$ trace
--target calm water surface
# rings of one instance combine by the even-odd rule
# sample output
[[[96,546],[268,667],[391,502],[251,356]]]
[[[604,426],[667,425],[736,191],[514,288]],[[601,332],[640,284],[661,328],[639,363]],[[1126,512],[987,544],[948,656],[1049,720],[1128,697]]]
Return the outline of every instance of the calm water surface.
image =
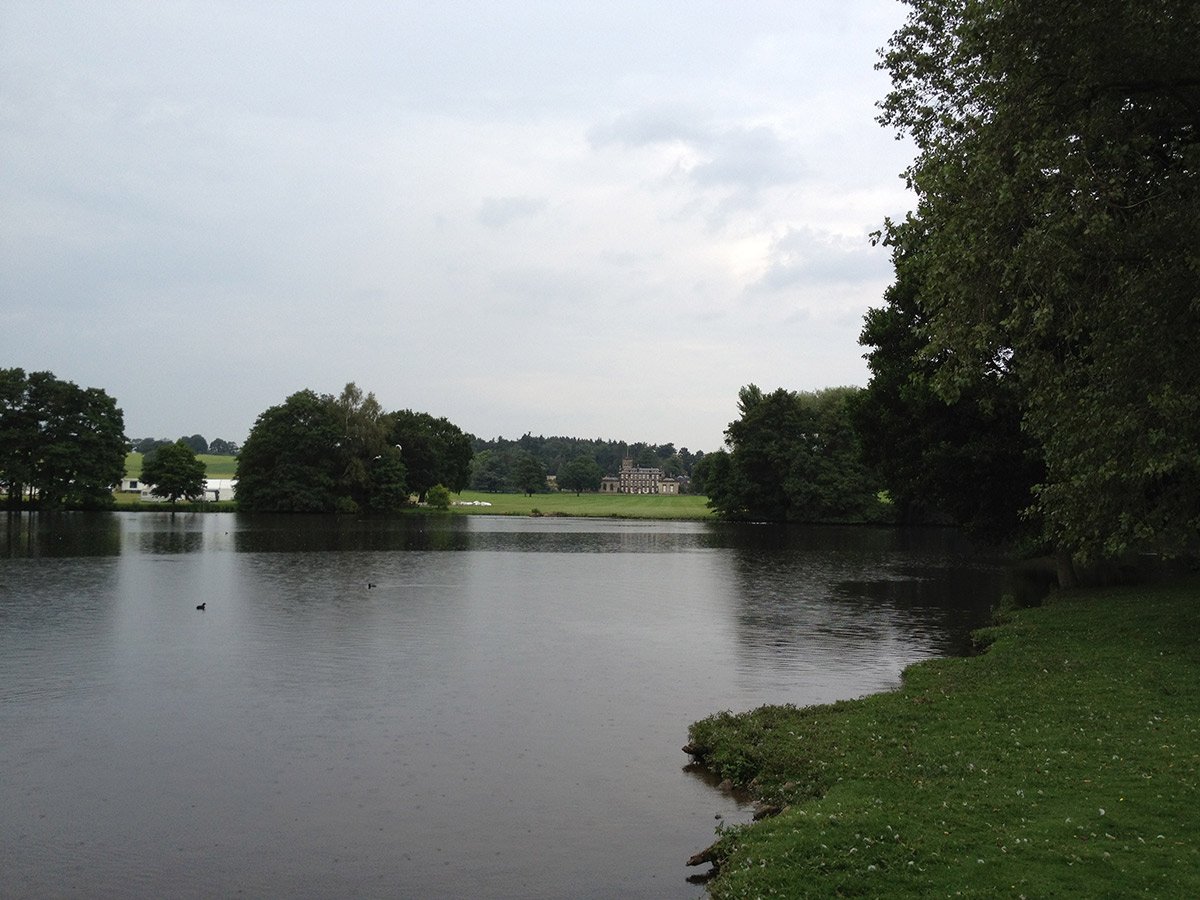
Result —
[[[712,841],[716,821],[745,821],[748,809],[684,767],[688,723],[718,710],[833,701],[895,686],[902,667],[921,658],[963,652],[1001,590],[1001,568],[948,531],[747,527],[691,523],[480,517],[383,521],[151,513],[9,515],[0,540],[0,895],[13,896],[149,897],[276,896],[684,898],[702,895],[682,863]]]

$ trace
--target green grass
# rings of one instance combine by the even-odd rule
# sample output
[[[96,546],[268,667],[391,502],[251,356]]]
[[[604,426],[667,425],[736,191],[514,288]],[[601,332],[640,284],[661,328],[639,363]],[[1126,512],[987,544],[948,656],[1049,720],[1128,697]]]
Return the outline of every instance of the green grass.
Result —
[[[975,897],[1200,897],[1200,793],[1200,581],[1177,584],[1060,595],[1042,608],[1017,612],[1004,624],[981,634],[991,647],[983,656],[926,662],[910,668],[899,691],[817,708],[767,707],[741,715],[722,713],[692,725],[691,742],[712,769],[786,808],[779,816],[725,831],[718,850],[727,855],[710,890],[717,898],[770,896]]]
[[[463,491],[461,495],[452,495],[452,501],[466,502],[480,500],[491,503],[491,507],[452,506],[449,512],[457,514],[533,515],[535,510],[542,515],[655,519],[706,519],[712,516],[705,497],[697,495],[640,495],[585,493],[578,496],[572,492],[560,492],[527,496],[520,494],[503,494]]]
[[[205,464],[208,477],[213,478],[233,478],[236,470],[237,457],[224,455],[202,454],[197,454],[197,458]],[[131,451],[126,457],[125,469],[126,477],[131,478],[139,478],[141,473],[143,454]]]
[[[692,520],[712,518],[706,497],[694,495],[673,495],[575,494],[568,491],[529,496],[465,491],[458,495],[452,495],[452,501],[485,501],[493,504],[489,507],[451,506],[451,514],[530,515]],[[236,470],[236,457],[198,454],[198,458],[205,462],[208,476],[214,478],[232,478]],[[143,454],[131,453],[126,456],[126,476],[132,478],[140,477]],[[118,491],[114,493],[118,507],[128,509],[141,506],[137,494],[124,494]],[[210,502],[205,508],[216,508]],[[156,510],[162,504],[154,504]]]

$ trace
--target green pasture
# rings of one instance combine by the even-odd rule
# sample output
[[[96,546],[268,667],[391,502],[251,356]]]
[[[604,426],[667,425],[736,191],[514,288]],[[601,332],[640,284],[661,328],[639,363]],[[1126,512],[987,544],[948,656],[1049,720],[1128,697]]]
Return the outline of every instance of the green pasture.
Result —
[[[711,518],[712,514],[705,497],[696,495],[637,495],[560,492],[531,495],[464,491],[451,499],[458,502],[487,501],[491,506],[452,506],[449,511],[454,514],[531,515],[690,520]],[[198,453],[197,458],[205,463],[208,476],[212,478],[233,478],[236,471],[237,457]],[[137,478],[141,475],[142,454],[134,452],[126,456],[126,477]],[[115,492],[117,506],[126,508],[139,505],[138,495]]]
[[[1018,611],[980,636],[991,648],[974,658],[936,660],[912,666],[898,691],[816,708],[765,707],[743,714],[721,713],[692,725],[689,749],[721,777],[747,786],[781,814],[724,831],[712,852],[722,863],[709,891],[716,897],[1200,897],[1200,636],[1200,582],[1192,580],[1172,585],[1060,594],[1041,608]]]
[[[452,495],[452,500],[462,503],[474,501],[486,501],[492,506],[451,506],[450,512],[455,514],[534,515],[656,519],[706,519],[712,516],[706,497],[697,495],[642,495],[587,493],[559,492],[533,495],[489,493],[464,490],[460,495]]]
[[[205,464],[208,477],[213,478],[233,478],[236,470],[237,457],[225,455],[197,454],[197,458]],[[136,452],[126,454],[125,468],[127,478],[138,478],[141,473],[143,454]]]

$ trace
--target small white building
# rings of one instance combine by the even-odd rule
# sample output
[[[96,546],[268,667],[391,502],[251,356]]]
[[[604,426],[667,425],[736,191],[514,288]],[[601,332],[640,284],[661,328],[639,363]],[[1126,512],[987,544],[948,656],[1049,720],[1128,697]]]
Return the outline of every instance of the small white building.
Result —
[[[203,499],[215,501],[226,500],[234,500],[236,495],[236,479],[221,479],[205,478],[205,493]]]
[[[198,499],[208,501],[233,500],[236,496],[236,479],[228,479],[206,478],[203,493]],[[154,503],[159,502],[166,502],[166,498],[160,497],[152,493],[153,485],[137,479],[125,478],[121,480],[120,491],[130,493],[139,493],[141,501]]]

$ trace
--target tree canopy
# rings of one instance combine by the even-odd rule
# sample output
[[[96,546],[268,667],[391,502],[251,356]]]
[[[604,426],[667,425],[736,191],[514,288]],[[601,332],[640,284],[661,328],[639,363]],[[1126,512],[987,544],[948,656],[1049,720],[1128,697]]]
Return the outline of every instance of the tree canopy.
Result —
[[[123,478],[126,449],[123,414],[111,396],[96,388],[83,389],[48,372],[25,373],[21,368],[0,369],[0,484],[4,487],[10,506],[28,501],[44,507],[67,506],[91,508],[112,506],[112,490]]]
[[[520,452],[516,459],[513,474],[513,479],[522,492],[527,495],[543,492],[547,489],[547,473],[545,467],[533,454],[526,452]]]
[[[288,397],[281,405],[270,407],[258,417],[239,455],[237,469],[237,492],[239,508],[255,511],[293,512],[331,512],[337,505],[340,470],[338,449],[342,431],[331,397],[322,397],[310,390],[303,390]]]
[[[427,413],[404,410],[390,414],[388,432],[389,442],[399,448],[407,472],[409,490],[417,494],[419,500],[425,501],[428,489],[440,483],[453,492],[460,492],[469,484],[471,460],[473,456],[472,437],[443,417],[438,419]]]
[[[310,390],[301,391],[260,415],[238,456],[238,505],[248,510],[310,512],[394,511],[408,504],[411,492],[423,496],[438,483],[457,493],[466,485],[471,457],[471,438],[447,420],[412,411],[386,412],[374,396],[349,383],[338,396],[316,394]]]
[[[905,175],[918,200],[915,212],[903,222],[886,224],[886,240],[908,252],[907,263],[918,274],[923,358],[940,362],[931,384],[949,402],[988,376],[1010,380],[1024,431],[1036,442],[1046,470],[1034,496],[1048,542],[1078,557],[1114,555],[1133,548],[1171,552],[1195,540],[1200,524],[1200,305],[1200,245],[1193,232],[1200,215],[1200,5],[1190,0],[1075,0],[1049,5],[1037,0],[909,0],[910,16],[890,41],[881,65],[893,78],[880,120],[914,139],[918,153]]]
[[[238,445],[234,442],[219,438],[208,441],[200,434],[178,438],[188,444],[196,454],[204,454],[233,456],[238,454]],[[147,438],[136,438],[131,441],[131,449],[136,452],[147,454],[160,447],[173,443],[168,439],[145,437]]]
[[[190,436],[184,436],[178,439],[185,444],[196,454],[206,454],[210,452],[210,447],[208,442],[201,434],[194,434]]]
[[[206,476],[206,467],[186,440],[181,439],[175,443],[159,447],[144,457],[141,475],[142,481],[150,485],[151,494],[166,498],[173,504],[180,498],[191,500],[200,497],[204,491]]]
[[[709,454],[702,475],[710,504],[722,518],[787,522],[804,522],[866,519],[878,514],[877,481],[864,463],[860,444],[850,418],[849,405],[858,388],[833,388],[813,393],[793,392],[781,388],[767,394],[751,383],[739,391],[740,419],[727,427],[728,455]]]
[[[868,311],[859,341],[871,349],[867,355],[871,376],[867,389],[855,397],[851,407],[852,420],[862,442],[866,462],[877,472],[897,509],[901,521],[916,523],[953,520],[975,535],[990,540],[1009,541],[1037,533],[1036,519],[1028,514],[1033,502],[1032,490],[1045,474],[1038,447],[1022,429],[1015,380],[995,371],[981,373],[973,383],[962,386],[953,402],[942,399],[932,387],[944,359],[930,353],[920,302],[920,285],[903,248],[895,247],[896,282],[884,293],[885,306]]]
[[[518,491],[522,489],[515,479],[516,464],[522,453],[529,453],[541,462],[546,472],[556,475],[561,486],[565,468],[580,458],[592,459],[603,474],[616,475],[623,460],[628,457],[634,459],[637,465],[661,468],[667,477],[691,476],[695,466],[705,455],[703,451],[692,452],[686,447],[676,449],[673,443],[656,445],[652,443],[535,435],[527,433],[515,441],[501,437],[490,440],[473,439],[475,455],[470,474],[470,486],[476,490],[493,491]]]
[[[583,491],[594,491],[599,489],[603,474],[594,459],[586,456],[580,456],[563,466],[557,474],[556,478],[559,488],[565,490],[573,490],[578,494]]]

